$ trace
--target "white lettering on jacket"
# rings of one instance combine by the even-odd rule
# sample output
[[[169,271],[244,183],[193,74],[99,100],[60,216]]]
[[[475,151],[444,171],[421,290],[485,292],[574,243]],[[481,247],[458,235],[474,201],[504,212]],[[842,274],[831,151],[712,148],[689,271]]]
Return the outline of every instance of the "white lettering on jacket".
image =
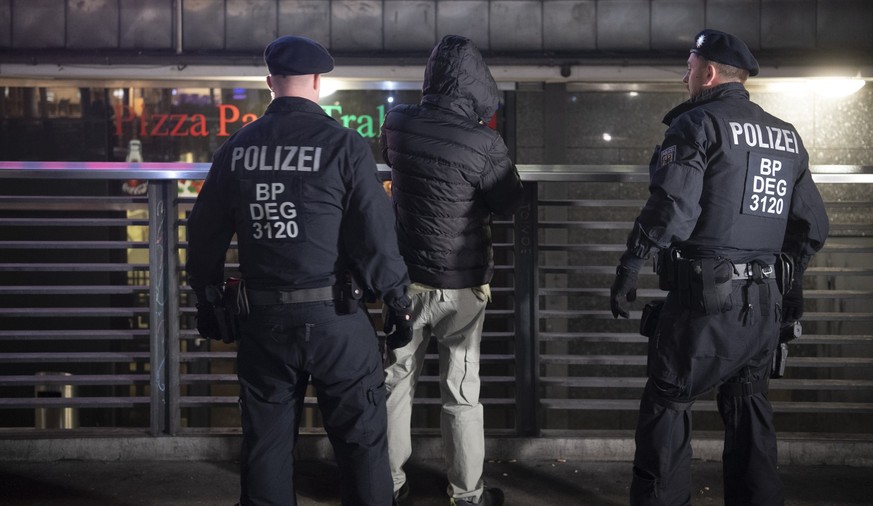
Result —
[[[310,146],[252,146],[242,146],[234,147],[231,154],[231,171],[236,171],[239,165],[243,169],[249,171],[282,171],[319,172],[322,148]]]
[[[749,148],[758,148],[784,152],[799,153],[799,146],[797,133],[792,130],[762,125],[755,123],[742,123],[731,121],[728,123],[731,133],[731,141],[734,146]]]

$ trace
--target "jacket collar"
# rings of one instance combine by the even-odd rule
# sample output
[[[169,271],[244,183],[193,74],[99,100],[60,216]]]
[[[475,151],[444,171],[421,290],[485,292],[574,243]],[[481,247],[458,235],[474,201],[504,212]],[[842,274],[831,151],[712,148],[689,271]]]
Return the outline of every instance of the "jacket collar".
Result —
[[[736,82],[728,82],[703,91],[695,97],[677,106],[669,112],[663,119],[663,123],[670,125],[675,118],[695,108],[714,101],[735,98],[749,100],[749,94],[742,83]]]
[[[283,112],[305,112],[326,115],[326,114],[320,105],[305,98],[288,96],[289,97],[278,97],[272,100],[266,109],[265,114],[269,114]]]

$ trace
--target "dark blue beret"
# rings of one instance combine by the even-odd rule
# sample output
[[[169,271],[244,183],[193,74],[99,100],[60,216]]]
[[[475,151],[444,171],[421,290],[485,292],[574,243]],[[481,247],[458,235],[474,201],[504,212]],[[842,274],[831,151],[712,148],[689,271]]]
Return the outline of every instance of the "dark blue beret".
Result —
[[[264,59],[270,74],[283,76],[294,75],[321,74],[331,71],[334,67],[334,60],[325,48],[316,42],[307,38],[298,36],[283,36],[270,43],[264,51]]]
[[[695,36],[694,45],[690,52],[696,53],[708,60],[747,70],[752,77],[759,73],[759,65],[747,46],[742,40],[728,33],[710,29],[705,29]]]

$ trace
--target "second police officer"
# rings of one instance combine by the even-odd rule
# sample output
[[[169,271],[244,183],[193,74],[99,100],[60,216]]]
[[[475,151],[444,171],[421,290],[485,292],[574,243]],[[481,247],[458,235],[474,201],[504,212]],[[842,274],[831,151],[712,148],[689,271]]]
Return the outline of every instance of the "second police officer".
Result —
[[[242,128],[220,147],[188,221],[189,248],[187,266],[189,282],[198,297],[198,329],[205,337],[218,338],[218,320],[206,298],[209,287],[222,283],[226,251],[234,233],[238,240],[239,262],[251,308],[249,316],[241,323],[237,357],[243,434],[241,461],[241,505],[295,504],[293,455],[308,382],[314,385],[325,428],[340,468],[342,505],[351,506],[385,506],[391,503],[393,489],[388,465],[384,376],[376,334],[364,307],[358,310],[360,291],[352,286],[353,279],[372,290],[400,316],[411,303],[406,293],[409,282],[393,229],[394,217],[378,177],[371,150],[360,135],[329,118],[318,104],[321,75],[333,69],[333,59],[323,47],[306,38],[286,36],[269,43],[264,56],[270,74],[266,81],[275,97],[262,117]]]
[[[610,293],[613,315],[629,317],[624,302],[635,300],[638,274],[646,259],[658,254],[659,285],[668,292],[658,323],[645,332],[649,335],[648,377],[639,409],[630,499],[632,505],[690,505],[691,407],[697,398],[717,387],[717,406],[725,425],[723,464],[725,505],[778,505],[784,502],[783,488],[777,472],[776,438],[772,408],[767,396],[772,357],[777,346],[781,323],[798,319],[802,313],[802,275],[812,256],[823,247],[828,231],[828,217],[808,167],[808,155],[795,128],[753,104],[743,83],[759,71],[758,63],[745,44],[733,35],[707,28],[695,36],[684,79],[691,99],[666,114],[666,135],[650,166],[650,196],[635,222]],[[782,251],[793,259],[794,275],[790,275],[791,262],[779,262]]]

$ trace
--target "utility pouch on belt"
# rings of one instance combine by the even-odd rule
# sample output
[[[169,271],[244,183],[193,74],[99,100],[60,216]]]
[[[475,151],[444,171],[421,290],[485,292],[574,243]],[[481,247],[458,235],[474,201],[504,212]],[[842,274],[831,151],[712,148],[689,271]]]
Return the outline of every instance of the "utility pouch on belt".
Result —
[[[672,248],[661,252],[658,263],[659,287],[664,290],[677,292],[684,307],[697,310],[709,315],[724,312],[730,309],[726,305],[732,290],[731,282],[733,275],[733,267],[730,261],[720,258],[687,259],[682,258],[678,250]]]
[[[360,300],[362,299],[364,292],[358,284],[351,272],[346,271],[342,276],[340,287],[340,297],[337,302],[339,312],[345,314],[352,314],[356,312],[360,304]]]
[[[780,293],[784,295],[789,292],[793,284],[794,268],[794,263],[792,258],[788,255],[784,253],[780,253],[774,266],[775,272],[775,279]]]
[[[661,312],[664,302],[663,300],[655,300],[646,304],[643,308],[640,323],[640,334],[649,338],[653,338],[656,332]]]

